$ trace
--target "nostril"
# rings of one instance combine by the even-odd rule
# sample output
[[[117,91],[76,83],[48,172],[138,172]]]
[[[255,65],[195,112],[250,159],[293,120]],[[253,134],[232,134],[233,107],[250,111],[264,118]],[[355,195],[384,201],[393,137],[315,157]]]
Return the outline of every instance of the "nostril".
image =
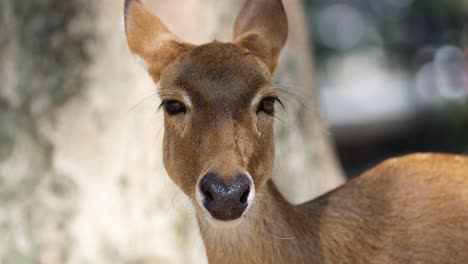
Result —
[[[202,192],[205,198],[205,202],[209,202],[213,201],[214,197],[213,199],[213,196],[210,191],[205,189],[202,186]]]
[[[250,187],[247,187],[245,191],[242,194],[240,198],[240,202],[243,204],[246,204],[250,193]]]
[[[216,174],[210,173],[206,175],[205,175],[200,184],[200,189],[203,196],[205,205],[207,205],[211,203],[220,196],[216,194],[222,186],[219,179]]]

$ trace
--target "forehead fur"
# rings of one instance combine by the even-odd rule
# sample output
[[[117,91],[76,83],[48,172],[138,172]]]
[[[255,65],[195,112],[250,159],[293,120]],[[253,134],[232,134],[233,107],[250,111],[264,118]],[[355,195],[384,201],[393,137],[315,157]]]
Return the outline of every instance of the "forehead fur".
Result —
[[[199,46],[188,52],[180,57],[177,62],[172,65],[163,74],[161,81],[161,89],[164,90],[172,89],[185,91],[198,106],[221,105],[225,108],[229,106],[234,106],[238,107],[250,103],[250,99],[254,97],[261,87],[265,86],[270,80],[270,75],[266,67],[257,61],[258,60],[246,50],[238,47],[230,43],[214,42]]]

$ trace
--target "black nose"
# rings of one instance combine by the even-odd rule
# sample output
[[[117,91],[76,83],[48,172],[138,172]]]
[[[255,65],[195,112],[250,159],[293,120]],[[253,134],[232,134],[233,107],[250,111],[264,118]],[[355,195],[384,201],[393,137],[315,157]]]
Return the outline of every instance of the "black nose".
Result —
[[[250,181],[248,177],[242,174],[240,174],[226,184],[224,182],[216,173],[208,173],[203,178],[200,186],[204,199],[203,203],[205,207],[211,214],[215,218],[221,220],[233,220],[239,218],[247,207],[248,203],[247,199],[250,193]]]

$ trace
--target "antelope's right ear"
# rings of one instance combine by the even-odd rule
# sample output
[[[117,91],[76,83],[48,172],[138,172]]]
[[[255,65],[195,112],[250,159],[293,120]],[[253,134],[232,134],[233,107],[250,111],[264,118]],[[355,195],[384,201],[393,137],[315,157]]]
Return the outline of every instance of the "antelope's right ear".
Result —
[[[128,44],[131,51],[145,62],[149,71],[155,82],[159,81],[161,74],[165,67],[176,59],[180,54],[193,48],[193,45],[180,41],[175,35],[171,33],[158,17],[154,16],[139,0],[125,0],[124,14],[125,28],[125,32]]]

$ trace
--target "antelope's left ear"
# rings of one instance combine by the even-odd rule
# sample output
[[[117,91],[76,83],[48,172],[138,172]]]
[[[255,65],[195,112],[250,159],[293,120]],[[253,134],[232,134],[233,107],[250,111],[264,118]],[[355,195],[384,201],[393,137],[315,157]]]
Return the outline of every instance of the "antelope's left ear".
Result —
[[[286,41],[288,33],[288,26],[286,14],[281,0],[247,0],[236,20],[234,28],[233,38],[236,45],[247,49],[265,63],[272,74],[275,70],[280,52]]]
[[[130,50],[139,57],[146,63],[149,72],[155,81],[159,81],[161,74],[165,67],[176,59],[180,54],[189,50],[194,47],[193,45],[182,41],[169,31],[165,25],[161,22],[159,18],[155,16],[138,0],[125,0],[124,14],[125,26],[125,33]]]

